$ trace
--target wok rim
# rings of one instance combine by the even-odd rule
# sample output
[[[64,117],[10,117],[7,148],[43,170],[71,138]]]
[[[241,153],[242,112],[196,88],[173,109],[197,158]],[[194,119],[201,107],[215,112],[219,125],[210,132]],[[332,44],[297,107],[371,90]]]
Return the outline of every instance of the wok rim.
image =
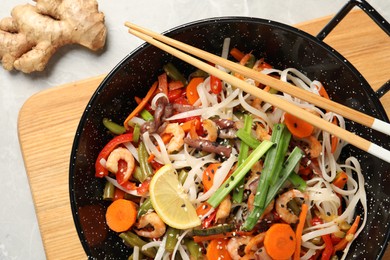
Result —
[[[290,33],[296,34],[306,40],[313,42],[323,48],[327,52],[339,61],[356,76],[360,83],[359,90],[365,91],[367,95],[371,100],[376,110],[380,115],[379,119],[389,122],[389,119],[379,98],[371,86],[361,73],[355,68],[351,62],[342,55],[335,49],[323,41],[312,35],[300,29],[290,25],[268,19],[255,17],[237,16],[221,16],[201,19],[176,26],[161,33],[168,36],[172,34],[178,35],[182,32],[196,26],[206,25],[210,23],[225,22],[244,22],[260,24],[264,24],[284,30]],[[127,62],[130,59],[135,56],[144,49],[154,47],[146,42],[137,47],[118,62],[104,78],[92,95],[85,108],[79,122],[72,145],[69,165],[69,187],[70,203],[73,219],[79,239],[88,258],[92,257],[90,248],[85,238],[79,219],[76,205],[77,201],[74,191],[74,175],[76,171],[74,167],[76,159],[78,145],[79,145],[81,133],[86,122],[91,112],[89,109],[110,81]],[[390,238],[390,226],[386,232],[386,236],[384,242],[380,247],[379,254],[375,257],[379,259],[384,255]]]

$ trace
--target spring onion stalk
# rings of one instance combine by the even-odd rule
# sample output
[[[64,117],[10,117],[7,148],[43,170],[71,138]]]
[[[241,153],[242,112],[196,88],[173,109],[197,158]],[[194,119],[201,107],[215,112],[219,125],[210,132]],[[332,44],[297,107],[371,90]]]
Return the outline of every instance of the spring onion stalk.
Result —
[[[293,172],[294,173],[291,173],[288,179],[289,182],[295,187],[302,192],[306,190],[307,185],[306,181],[301,178],[297,173]]]
[[[273,129],[273,132],[271,137],[271,141],[275,143],[275,146],[270,149],[267,154],[264,162],[264,166],[259,182],[255,198],[254,205],[255,205],[261,208],[265,208],[265,203],[266,195],[270,186],[274,185],[277,179],[282,168],[283,163],[288,147],[290,141],[291,135],[287,128],[284,124],[276,124]]]
[[[245,179],[242,179],[235,189],[234,189],[232,198],[234,203],[241,203],[243,198],[244,188],[243,189]],[[241,142],[240,149],[237,166],[241,165],[245,160],[248,156],[249,151],[249,147],[247,143],[245,142]],[[252,128],[252,123],[253,121],[251,116],[246,114],[245,113],[244,120],[244,127],[240,129],[242,132],[246,133],[250,133]],[[254,147],[251,147],[254,149],[258,146]],[[258,141],[258,145],[260,144]]]
[[[237,167],[237,168],[233,173],[218,189],[207,201],[212,207],[216,208],[222,201],[240,182],[244,178],[246,174],[257,161],[273,146],[272,142],[265,140],[250,154],[243,164]]]
[[[171,227],[168,227],[167,232],[166,230],[167,238],[165,245],[165,250],[171,253],[173,252],[176,245],[178,241],[178,237],[180,233],[180,231],[181,230],[177,229]]]
[[[265,203],[264,207],[255,206],[252,212],[248,216],[242,227],[243,230],[248,231],[252,230],[263,213],[266,208],[276,196],[277,194],[283,186],[286,181],[293,172],[296,166],[299,162],[303,154],[303,152],[296,146],[287,159],[282,165],[282,169],[281,171],[280,178],[278,178],[274,186],[269,187],[268,192],[265,197]],[[258,196],[262,193],[255,195]]]
[[[172,63],[167,63],[167,64],[163,66],[164,71],[166,72],[167,76],[176,81],[180,81],[185,85],[187,85],[187,81],[186,79]]]
[[[153,121],[154,119],[153,115],[147,110],[145,109],[143,109],[140,113],[141,118],[145,120],[146,121]]]
[[[242,128],[236,132],[237,137],[247,145],[254,149],[260,144],[260,141],[255,138],[249,133]]]
[[[147,244],[147,242],[143,240],[137,235],[129,231],[122,233],[119,234],[119,237],[123,239],[125,243],[133,247],[137,246],[141,249],[143,245]],[[143,254],[149,257],[154,258],[156,255],[156,249],[154,248],[149,248],[145,250],[142,250],[142,254]]]
[[[117,135],[119,135],[125,133],[126,130],[125,127],[122,126],[114,122],[113,122],[106,118],[103,118],[103,125],[111,132]]]

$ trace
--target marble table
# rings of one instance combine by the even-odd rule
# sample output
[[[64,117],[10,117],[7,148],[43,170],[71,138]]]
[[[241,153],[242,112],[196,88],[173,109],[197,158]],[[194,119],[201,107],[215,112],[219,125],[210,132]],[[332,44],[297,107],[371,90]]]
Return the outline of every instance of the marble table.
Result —
[[[223,16],[253,16],[277,21],[291,25],[297,23],[335,13],[343,6],[346,0],[271,0],[202,0],[198,1],[184,0],[170,0],[166,1],[152,0],[135,1],[123,0],[110,1],[106,0],[98,0],[100,11],[104,12],[108,31],[107,43],[104,50],[95,53],[79,46],[68,46],[60,49],[50,61],[44,72],[28,74],[0,69],[0,172],[0,259],[46,259],[42,243],[26,172],[24,167],[17,134],[17,126],[18,112],[25,101],[37,92],[63,84],[107,73],[128,53],[140,45],[141,41],[129,36],[122,23],[128,20],[160,32],[164,31],[180,24],[208,17]],[[24,0],[1,0],[0,18],[9,16],[12,8],[16,5],[35,2]],[[370,2],[386,19],[390,21],[390,0],[371,0]]]

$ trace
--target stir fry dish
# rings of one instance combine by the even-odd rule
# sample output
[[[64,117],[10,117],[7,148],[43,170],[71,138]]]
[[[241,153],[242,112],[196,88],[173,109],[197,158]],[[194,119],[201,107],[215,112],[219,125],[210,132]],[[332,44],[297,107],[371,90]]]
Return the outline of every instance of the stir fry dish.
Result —
[[[181,75],[180,68],[168,63],[144,97],[135,97],[138,106],[132,111],[123,123],[115,122],[115,115],[107,115],[103,122],[112,138],[100,152],[96,161],[96,177],[105,180],[103,199],[107,201],[106,224],[111,231],[117,234],[132,251],[129,259],[345,259],[352,243],[365,226],[367,207],[364,179],[358,161],[354,156],[341,160],[340,155],[345,142],[315,127],[310,124],[200,70],[195,70],[189,75]],[[224,44],[221,57],[234,59],[240,64],[290,83],[325,98],[330,98],[325,88],[318,80],[312,80],[294,68],[280,70],[273,67],[261,58]],[[224,68],[217,67],[251,84],[290,102],[345,129],[343,117],[276,90]]]

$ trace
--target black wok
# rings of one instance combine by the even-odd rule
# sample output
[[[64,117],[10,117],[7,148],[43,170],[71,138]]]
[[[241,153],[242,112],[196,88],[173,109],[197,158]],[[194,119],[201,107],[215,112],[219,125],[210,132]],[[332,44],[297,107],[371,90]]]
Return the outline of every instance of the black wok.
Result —
[[[107,202],[102,200],[102,194],[104,187],[103,180],[94,177],[94,162],[100,150],[110,138],[101,122],[104,117],[109,117],[118,122],[122,122],[135,105],[134,96],[144,96],[148,88],[162,71],[162,66],[171,61],[187,75],[193,71],[192,67],[145,43],[124,58],[107,76],[93,95],[81,119],[75,138],[71,157],[69,182],[71,203],[75,224],[82,244],[89,258],[106,259],[127,259],[132,250],[125,246],[117,235],[106,227],[104,217]],[[231,37],[231,45],[247,51],[253,50],[256,57],[265,57],[267,61],[277,68],[294,67],[303,72],[310,78],[319,80],[325,84],[332,99],[336,101],[385,121],[388,119],[377,95],[357,70],[342,56],[320,40],[297,29],[280,23],[255,18],[239,17],[230,17],[203,20],[180,26],[168,32],[167,35],[215,54],[220,54],[224,38]],[[390,165],[354,147],[348,146],[343,150],[342,159],[354,154],[360,160],[366,180],[368,211],[367,227],[353,244],[348,259],[369,259],[380,258],[385,250],[389,234],[390,212]],[[382,145],[385,149],[390,149],[390,138],[360,125],[347,121],[347,128],[367,139]],[[357,213],[361,213],[361,208],[357,208]]]

